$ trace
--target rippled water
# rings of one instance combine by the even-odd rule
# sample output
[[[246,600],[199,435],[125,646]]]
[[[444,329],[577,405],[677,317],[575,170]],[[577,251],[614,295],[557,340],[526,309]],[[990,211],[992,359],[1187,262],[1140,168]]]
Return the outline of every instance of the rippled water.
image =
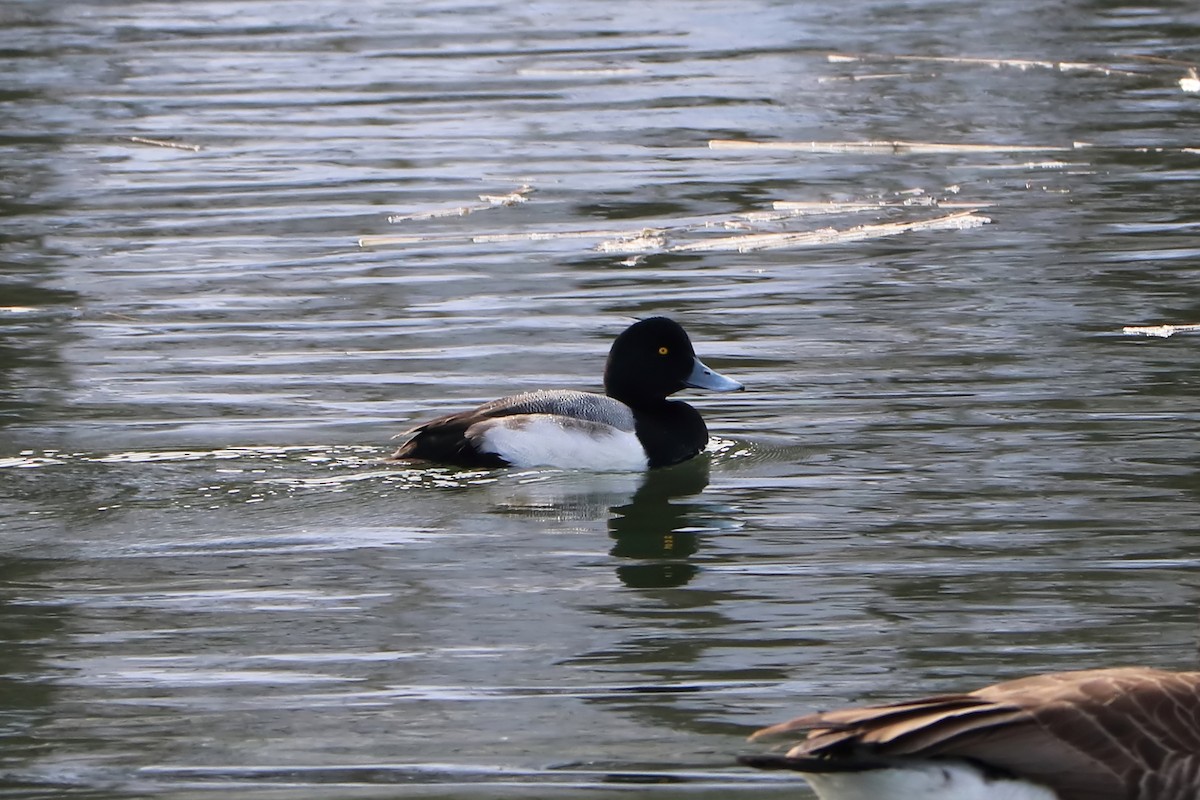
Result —
[[[25,0],[0,7],[0,415],[0,794],[6,797],[610,797],[796,797],[798,781],[732,765],[751,729],[807,708],[970,686],[1037,670],[1129,663],[1195,665],[1198,340],[1125,335],[1123,326],[1200,322],[1199,95],[1187,91],[1200,15],[1179,5],[1061,4],[590,2],[48,2]],[[428,416],[537,386],[595,389],[611,338],[631,320],[655,312],[681,319],[706,361],[749,386],[743,395],[689,395],[715,434],[705,458],[649,476],[395,468],[379,464],[395,432]],[[847,145],[871,141],[979,146],[973,149]],[[793,149],[734,148],[726,142],[802,143]]]

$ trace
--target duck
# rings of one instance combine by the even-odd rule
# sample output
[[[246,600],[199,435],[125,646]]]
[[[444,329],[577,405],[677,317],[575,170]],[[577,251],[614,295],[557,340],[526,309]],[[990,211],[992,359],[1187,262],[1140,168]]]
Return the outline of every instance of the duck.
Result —
[[[616,337],[608,354],[603,377],[604,394],[570,390],[539,390],[503,397],[473,409],[438,417],[399,434],[406,439],[387,460],[391,462],[419,461],[464,467],[551,467],[605,471],[639,471],[674,465],[696,457],[706,446],[710,437],[701,413],[683,401],[666,399],[686,387],[722,392],[743,391],[744,385],[706,366],[696,355],[690,338],[681,325],[668,317],[656,316],[636,321]]]
[[[805,732],[806,736],[783,753],[741,756],[739,762],[756,768],[792,770],[802,774],[822,800],[1195,800],[1200,796],[1200,672],[1174,672],[1142,667],[1118,667],[1042,674],[1003,682],[965,693],[942,695],[882,705],[854,707],[810,714],[757,731],[751,740]]]

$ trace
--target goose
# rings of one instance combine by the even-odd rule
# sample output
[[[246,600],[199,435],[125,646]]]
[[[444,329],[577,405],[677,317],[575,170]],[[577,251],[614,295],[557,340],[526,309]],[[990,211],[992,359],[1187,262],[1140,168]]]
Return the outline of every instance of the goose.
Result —
[[[858,707],[810,714],[757,731],[750,740],[806,732],[806,737],[782,754],[743,755],[738,761],[757,768],[794,770],[804,776],[822,800],[1200,800],[1200,672],[1174,672],[1142,667],[1124,667],[1043,674],[1000,683],[966,693],[943,695],[885,705]]]
[[[389,461],[423,461],[469,467],[554,467],[599,470],[637,471],[676,464],[693,458],[703,450],[710,436],[699,412],[685,402],[668,400],[669,395],[688,387],[723,392],[742,390],[744,385],[707,367],[696,355],[689,337],[680,324],[666,317],[651,317],[632,324],[617,337],[609,352],[603,379],[605,394],[566,390],[540,390],[501,398],[470,410],[443,416],[405,431],[406,441],[390,456]]]

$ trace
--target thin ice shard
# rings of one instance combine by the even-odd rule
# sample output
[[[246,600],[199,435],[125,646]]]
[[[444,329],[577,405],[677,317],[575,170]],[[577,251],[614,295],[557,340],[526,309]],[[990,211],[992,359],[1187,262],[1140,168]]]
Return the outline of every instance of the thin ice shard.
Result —
[[[1074,148],[1068,146],[1040,145],[961,144],[951,143],[917,142],[898,140],[864,141],[812,141],[808,142],[788,141],[756,141],[715,139],[708,142],[711,150],[770,150],[801,151],[817,153],[870,153],[895,154],[908,153],[931,154],[1068,152]]]
[[[910,232],[942,230],[961,230],[978,227],[991,222],[990,218],[970,212],[965,212],[932,219],[915,221],[856,226],[848,229],[823,228],[818,230],[790,233],[770,233],[742,235],[676,245],[668,249],[669,252],[702,252],[725,251],[746,252],[832,244],[888,237]]]
[[[1164,324],[1155,326],[1126,326],[1122,328],[1122,333],[1126,335],[1137,335],[1167,338],[1177,333],[1193,333],[1200,332],[1200,324]]]

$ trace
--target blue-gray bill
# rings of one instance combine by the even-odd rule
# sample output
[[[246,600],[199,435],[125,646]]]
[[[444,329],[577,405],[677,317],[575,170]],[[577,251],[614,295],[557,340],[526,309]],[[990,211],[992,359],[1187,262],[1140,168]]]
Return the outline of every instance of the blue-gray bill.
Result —
[[[691,388],[705,389],[720,392],[740,391],[745,389],[744,385],[707,367],[699,358],[695,358],[692,371],[684,381],[684,385]]]

